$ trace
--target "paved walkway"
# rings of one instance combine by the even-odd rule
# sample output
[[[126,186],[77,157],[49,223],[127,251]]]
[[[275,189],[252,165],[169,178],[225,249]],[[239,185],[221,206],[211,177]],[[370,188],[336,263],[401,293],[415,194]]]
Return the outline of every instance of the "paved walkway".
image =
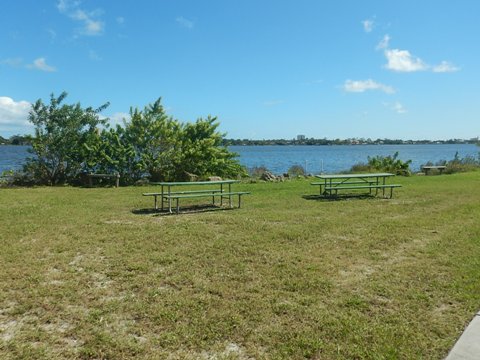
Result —
[[[480,312],[478,312],[463,333],[454,346],[445,360],[476,360],[480,359]]]

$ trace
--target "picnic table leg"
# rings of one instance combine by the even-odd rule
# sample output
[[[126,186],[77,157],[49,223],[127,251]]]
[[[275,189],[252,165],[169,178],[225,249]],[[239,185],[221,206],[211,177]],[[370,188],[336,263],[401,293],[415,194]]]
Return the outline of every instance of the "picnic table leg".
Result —
[[[171,200],[172,202],[170,195],[171,197],[171,188],[172,187],[168,186],[168,193],[169,197],[168,200],[169,212],[172,213],[171,204]],[[177,199],[177,207],[178,205],[178,197]]]
[[[241,194],[238,194],[238,208],[242,207],[241,206]]]
[[[154,195],[154,209],[157,210],[158,210],[157,201],[157,195]]]
[[[221,194],[220,199],[220,206],[223,206],[223,197]],[[223,184],[220,184],[220,192],[223,193]]]
[[[161,208],[162,212],[164,208],[164,187],[165,186],[161,185]]]
[[[117,173],[116,178],[115,187],[117,188],[119,187],[119,183],[120,175],[118,174]]]

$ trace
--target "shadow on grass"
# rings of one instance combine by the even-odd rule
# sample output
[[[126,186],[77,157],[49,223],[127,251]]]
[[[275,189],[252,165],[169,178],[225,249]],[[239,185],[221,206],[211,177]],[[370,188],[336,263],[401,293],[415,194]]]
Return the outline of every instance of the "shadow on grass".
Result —
[[[303,195],[302,198],[306,200],[312,200],[324,202],[338,201],[353,200],[360,200],[377,198],[380,199],[384,199],[381,197],[379,197],[372,194],[351,194],[333,195],[324,196],[326,195],[320,195],[316,194],[318,195]]]
[[[209,204],[211,205],[200,205],[184,206],[180,208],[178,215],[186,214],[199,213],[212,212],[216,211],[233,210],[237,207],[229,208],[231,207],[225,207]],[[176,208],[172,207],[172,213],[168,212],[168,208],[163,210],[159,209],[156,210],[152,208],[136,209],[132,210],[132,213],[138,215],[168,216],[173,215],[177,215]]]

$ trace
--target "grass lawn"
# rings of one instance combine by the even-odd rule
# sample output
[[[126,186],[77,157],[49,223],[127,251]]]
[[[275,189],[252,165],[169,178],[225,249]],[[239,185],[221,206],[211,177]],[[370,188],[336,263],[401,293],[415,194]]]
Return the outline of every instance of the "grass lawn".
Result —
[[[464,174],[397,178],[393,181],[404,186],[395,190],[393,199],[369,198],[351,198],[337,201],[313,200],[301,197],[319,191],[305,180],[276,183],[240,184],[234,189],[253,192],[242,199],[242,208],[229,211],[215,211],[168,216],[139,211],[153,206],[153,199],[140,196],[142,192],[155,191],[154,187],[100,188],[89,189],[72,187],[0,189],[0,359],[120,359],[124,358],[167,359],[442,359],[480,307],[480,171]]]

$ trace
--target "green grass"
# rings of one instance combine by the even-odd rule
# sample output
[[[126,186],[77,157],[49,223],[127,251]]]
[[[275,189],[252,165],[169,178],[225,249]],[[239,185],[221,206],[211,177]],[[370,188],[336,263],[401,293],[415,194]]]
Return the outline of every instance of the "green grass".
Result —
[[[151,187],[105,188],[85,189],[72,187],[0,189],[0,359],[120,359],[124,358],[213,359],[439,359],[445,356],[480,306],[480,172],[461,174],[425,177],[395,178],[404,187],[394,190],[394,199],[368,198],[350,198],[338,201],[310,200],[301,196],[316,193],[319,186],[311,186],[307,180],[278,183],[240,184],[234,189],[253,192],[243,198],[241,209],[166,216],[139,211],[153,206],[153,200],[140,194],[158,189]]]

